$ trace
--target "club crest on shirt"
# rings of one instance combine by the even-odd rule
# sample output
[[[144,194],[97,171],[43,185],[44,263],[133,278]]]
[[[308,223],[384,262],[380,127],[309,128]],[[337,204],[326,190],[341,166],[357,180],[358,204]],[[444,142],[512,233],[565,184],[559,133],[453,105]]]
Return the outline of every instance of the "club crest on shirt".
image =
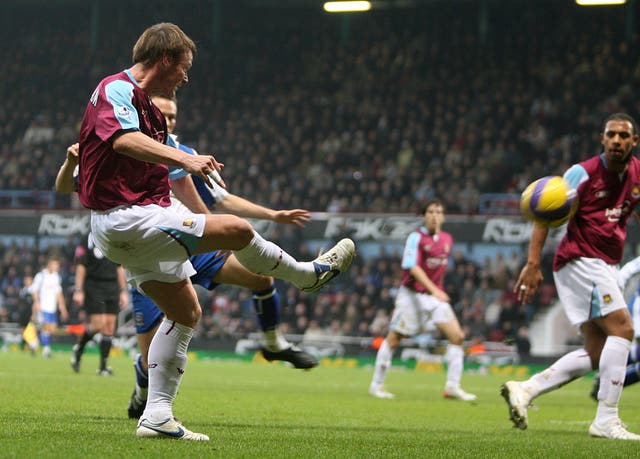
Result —
[[[607,197],[609,194],[610,193],[606,190],[600,190],[595,192],[595,197],[599,199]]]
[[[194,225],[194,221],[191,219],[185,219],[183,222],[183,226],[188,227],[192,227]]]
[[[640,185],[636,184],[632,187],[631,194],[632,198],[636,199],[640,198]]]

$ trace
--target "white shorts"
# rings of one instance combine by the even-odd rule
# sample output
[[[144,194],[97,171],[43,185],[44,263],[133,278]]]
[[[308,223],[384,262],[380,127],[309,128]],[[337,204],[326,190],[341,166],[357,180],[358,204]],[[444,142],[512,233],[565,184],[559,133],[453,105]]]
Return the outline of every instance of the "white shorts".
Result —
[[[127,278],[131,285],[141,291],[140,285],[146,281],[151,280],[174,283],[188,278],[196,272],[188,259],[195,249],[204,231],[206,217],[202,214],[193,214],[185,215],[157,205],[120,207],[104,211],[91,211],[91,229],[94,241],[100,250],[110,259],[126,268]]]
[[[391,321],[390,328],[400,334],[407,336],[413,336],[424,330],[431,330],[435,324],[449,322],[456,320],[455,314],[450,304],[440,300],[429,294],[416,292],[401,285],[398,291]]]
[[[617,279],[619,269],[617,265],[609,265],[600,259],[592,258],[578,258],[568,263],[558,271],[553,274],[558,295],[568,319],[574,325],[578,326],[594,318],[605,316],[619,309],[625,309],[627,306],[622,292],[618,286]]]

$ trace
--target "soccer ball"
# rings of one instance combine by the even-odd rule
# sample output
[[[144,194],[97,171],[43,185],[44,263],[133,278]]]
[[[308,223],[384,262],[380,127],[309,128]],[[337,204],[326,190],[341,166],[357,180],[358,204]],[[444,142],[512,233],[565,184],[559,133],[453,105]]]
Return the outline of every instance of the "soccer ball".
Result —
[[[538,224],[550,228],[554,228],[563,225],[568,221],[578,208],[578,200],[576,192],[561,176],[546,176],[535,181],[528,185],[521,196],[520,203],[520,209],[525,218]]]

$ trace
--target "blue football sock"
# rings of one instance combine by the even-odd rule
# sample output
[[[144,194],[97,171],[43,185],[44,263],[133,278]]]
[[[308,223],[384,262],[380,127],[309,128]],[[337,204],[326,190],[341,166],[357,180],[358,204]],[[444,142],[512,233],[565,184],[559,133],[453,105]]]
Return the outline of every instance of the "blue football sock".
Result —
[[[148,372],[144,367],[142,363],[142,356],[141,354],[135,359],[134,367],[136,375],[137,385],[141,388],[148,388]]]
[[[40,341],[42,346],[50,346],[51,340],[51,334],[48,332],[41,332],[40,337]]]
[[[280,322],[280,307],[279,295],[274,285],[270,288],[262,291],[253,291],[253,300],[254,308],[257,314],[261,330],[264,332],[276,329]]]
[[[625,378],[623,386],[627,387],[626,386],[634,384],[640,381],[640,363],[635,363],[635,364],[627,366]]]

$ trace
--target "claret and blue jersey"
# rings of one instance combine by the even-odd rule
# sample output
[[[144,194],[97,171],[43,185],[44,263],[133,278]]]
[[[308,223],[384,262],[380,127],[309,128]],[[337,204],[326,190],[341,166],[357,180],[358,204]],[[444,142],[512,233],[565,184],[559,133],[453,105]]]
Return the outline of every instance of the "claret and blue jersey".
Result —
[[[151,101],[147,94],[138,84],[128,70],[105,78],[99,84],[91,97],[86,109],[81,126],[79,138],[80,147],[79,158],[79,183],[78,192],[80,200],[85,207],[96,210],[106,210],[122,205],[141,205],[156,204],[166,207],[170,205],[169,192],[168,170],[166,165],[141,161],[129,156],[116,153],[110,144],[114,137],[123,133],[138,131],[162,143],[172,144],[167,135],[166,122],[161,112]]]
[[[579,206],[577,212],[569,222],[567,232],[572,237],[564,237],[557,248],[554,263],[554,270],[558,270],[568,262],[578,257],[599,258],[610,264],[618,264],[622,257],[626,235],[627,220],[640,201],[640,160],[633,156],[624,175],[608,170],[603,155],[598,155],[570,167],[564,174],[565,180],[576,190],[579,200]]]

